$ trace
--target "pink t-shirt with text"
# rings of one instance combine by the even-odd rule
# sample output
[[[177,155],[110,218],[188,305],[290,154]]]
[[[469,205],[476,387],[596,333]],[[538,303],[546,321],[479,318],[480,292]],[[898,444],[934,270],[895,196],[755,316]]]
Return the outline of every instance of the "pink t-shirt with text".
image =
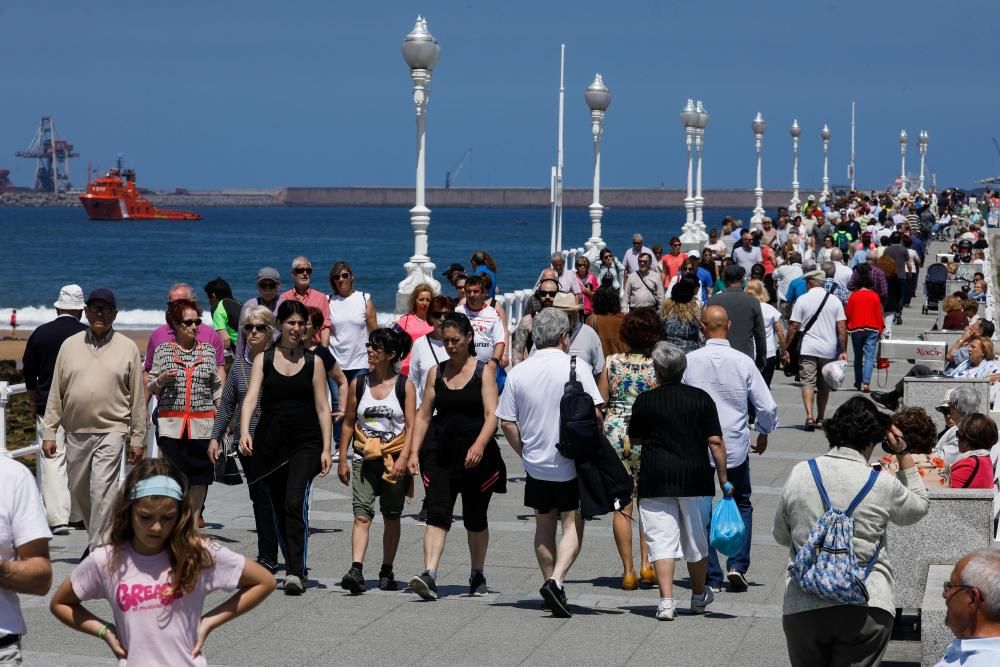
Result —
[[[170,562],[166,551],[150,556],[139,555],[128,546],[123,547],[113,568],[108,568],[114,547],[103,546],[93,551],[71,574],[73,591],[81,601],[104,599],[111,604],[118,636],[128,653],[128,659],[119,659],[119,666],[138,665],[204,666],[208,663],[203,655],[193,659],[191,652],[197,640],[197,634],[206,596],[213,591],[236,591],[245,563],[245,557],[212,542],[206,542],[216,565],[203,569],[194,591],[171,598],[167,595],[170,588]]]

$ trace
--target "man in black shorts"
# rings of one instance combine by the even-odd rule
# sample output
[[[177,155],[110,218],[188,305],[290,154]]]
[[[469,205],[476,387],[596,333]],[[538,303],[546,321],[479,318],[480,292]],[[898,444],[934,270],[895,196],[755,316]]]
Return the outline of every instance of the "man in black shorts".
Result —
[[[535,542],[536,556],[545,581],[540,591],[547,608],[557,617],[571,617],[563,584],[565,576],[578,555],[583,534],[583,522],[579,512],[580,502],[575,463],[558,453],[560,402],[570,372],[569,339],[569,322],[565,313],[555,308],[547,308],[535,315],[532,324],[532,337],[536,352],[510,371],[497,411],[506,440],[521,457],[526,474],[524,505],[535,510],[536,525]],[[603,403],[588,363],[577,358],[576,376],[593,400],[596,408]],[[557,527],[562,523],[562,536],[556,545]]]

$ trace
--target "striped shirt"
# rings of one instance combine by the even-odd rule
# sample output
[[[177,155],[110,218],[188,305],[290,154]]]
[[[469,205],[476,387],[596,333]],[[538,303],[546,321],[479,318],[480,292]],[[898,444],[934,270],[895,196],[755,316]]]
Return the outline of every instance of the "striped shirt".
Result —
[[[237,435],[241,433],[241,418],[242,404],[246,395],[252,367],[252,360],[248,359],[244,354],[234,359],[222,391],[221,399],[212,430],[212,439],[220,441],[225,434],[230,422],[235,416],[234,425],[234,431]],[[259,404],[252,416],[249,431],[252,437],[259,420]]]

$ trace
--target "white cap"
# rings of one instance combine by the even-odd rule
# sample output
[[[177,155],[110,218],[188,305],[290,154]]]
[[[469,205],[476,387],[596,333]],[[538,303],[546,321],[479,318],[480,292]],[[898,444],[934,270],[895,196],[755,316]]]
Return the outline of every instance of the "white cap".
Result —
[[[73,284],[62,286],[57,300],[54,304],[54,308],[66,310],[84,310],[84,297],[82,288],[79,285]]]

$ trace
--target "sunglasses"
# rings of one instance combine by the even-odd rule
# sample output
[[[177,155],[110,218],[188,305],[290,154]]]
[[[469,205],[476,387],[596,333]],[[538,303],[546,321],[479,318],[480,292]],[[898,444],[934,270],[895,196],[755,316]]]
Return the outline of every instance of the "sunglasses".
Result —
[[[351,278],[352,274],[349,272],[342,272],[342,273],[335,275],[334,278],[336,280],[347,280]]]
[[[201,318],[196,318],[194,319],[189,319],[183,320],[179,323],[186,327],[195,326],[199,326],[203,323]]]
[[[261,333],[267,332],[270,328],[267,324],[252,324],[248,323],[243,326],[243,332],[250,333],[254,331]]]
[[[369,342],[365,344],[366,349],[376,352],[384,352],[384,348],[381,346],[376,346]]]
[[[86,310],[92,314],[99,315],[104,315],[106,316],[112,314],[116,309],[112,306],[94,306],[88,305]]]
[[[300,267],[292,269],[293,274],[300,274],[311,275],[314,270],[310,267]]]
[[[260,289],[269,290],[277,288],[277,283],[272,281],[262,281],[257,284]]]
[[[450,311],[432,311],[428,313],[430,318],[437,319],[442,318]]]
[[[558,293],[557,289],[556,291],[539,290],[537,294],[541,297],[547,297],[554,298]]]
[[[681,247],[682,244],[680,243],[673,243],[672,242],[671,247]]]

